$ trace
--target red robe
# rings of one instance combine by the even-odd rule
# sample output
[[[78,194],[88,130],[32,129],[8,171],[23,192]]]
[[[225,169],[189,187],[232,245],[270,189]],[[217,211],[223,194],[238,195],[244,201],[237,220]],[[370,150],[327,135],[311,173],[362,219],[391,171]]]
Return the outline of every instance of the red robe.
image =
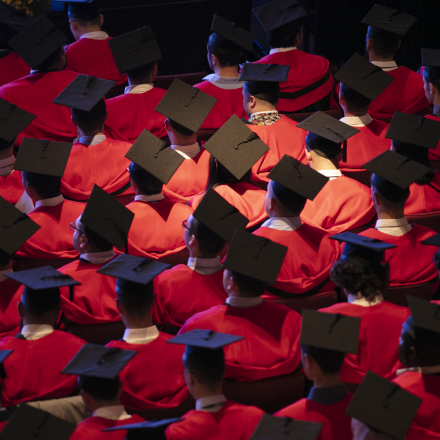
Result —
[[[429,184],[433,186],[425,185],[419,185],[416,183],[410,185],[410,195],[404,206],[404,212],[405,216],[409,216],[415,214],[430,213],[428,212],[440,211],[440,174],[436,172],[434,180]]]
[[[36,233],[21,246],[17,252],[18,256],[30,258],[56,259],[59,258],[76,258],[79,254],[73,246],[72,239],[73,233],[70,229],[70,223],[74,222],[82,213],[86,204],[65,200],[56,206],[44,206],[35,208],[28,216],[41,227]]]
[[[177,327],[181,327],[185,322],[189,318],[196,313],[207,310],[213,306],[224,304],[227,296],[223,287],[223,270],[209,275],[202,275],[185,265],[180,264],[162,273],[154,278],[154,288],[156,295],[156,300],[152,309],[152,315],[154,323],[158,325],[166,324]]]
[[[8,55],[0,59],[0,87],[4,85],[28,75],[29,75],[31,69],[27,63],[17,54],[11,51]]]
[[[159,138],[166,136],[167,134],[164,124],[166,118],[154,110],[167,91],[159,88],[153,88],[147,92],[139,94],[124,94],[108,100],[106,102],[108,117],[106,121],[106,128],[113,138],[125,140],[133,144],[145,128]]]
[[[5,100],[37,116],[18,136],[16,143],[19,145],[24,137],[43,139],[62,142],[72,142],[78,133],[71,121],[71,112],[70,108],[60,105],[51,102],[76,78],[78,74],[65,69],[66,70],[43,73],[35,73],[22,78],[5,85],[0,88],[0,98]]]
[[[243,106],[243,101],[242,88],[232,89],[223,89],[206,80],[193,86],[197,88],[203,92],[217,99],[217,101],[200,128],[203,129],[218,129],[234,114],[240,118],[247,116]]]
[[[266,227],[262,227],[256,230],[254,234],[264,237],[288,247],[287,253],[285,257],[275,285],[275,288],[291,293],[292,295],[304,293],[328,280],[330,270],[333,264],[339,257],[339,247],[336,241],[329,239],[329,234],[321,229],[304,223],[300,228],[294,231],[282,231]],[[297,252],[300,248],[301,252]]]
[[[293,373],[300,363],[300,352],[299,341],[301,322],[301,316],[295,311],[285,306],[264,301],[260,305],[244,308],[234,307],[226,304],[213,307],[208,310],[196,314],[186,321],[178,334],[184,333],[196,329],[207,329],[219,332],[234,334],[245,338],[241,341],[224,347],[226,370],[225,377],[243,381],[253,381]]]
[[[135,214],[131,227],[128,234],[128,254],[135,255],[157,259],[161,257],[182,251],[186,246],[184,240],[184,230],[181,223],[188,218],[194,211],[189,206],[178,203],[173,203],[165,198],[157,202],[150,203],[139,201],[134,201],[126,206],[130,210]]]
[[[435,150],[429,149],[429,160],[440,160],[440,140]],[[440,121],[440,117],[436,116],[432,114],[428,114],[430,115],[425,116],[429,119],[437,121]]]
[[[0,196],[7,200],[10,203],[14,205],[19,201],[24,192],[24,188],[22,183],[22,179],[21,172],[13,169],[12,173],[6,176],[0,176]]]
[[[386,301],[380,303],[369,307],[348,303],[341,303],[319,310],[323,312],[335,314],[336,313],[361,318],[361,323],[358,354],[347,354],[341,371],[341,378],[343,382],[355,383],[360,384],[368,369],[390,381],[394,378],[397,369],[403,368],[398,356],[398,347],[402,324],[408,317],[410,313],[409,308],[396,305]]]
[[[301,216],[305,221],[316,225],[326,230],[331,234],[336,234],[365,225],[375,217],[376,213],[372,200],[370,188],[359,182],[346,176],[342,175],[333,180],[329,180],[317,195],[313,201],[308,200],[301,214]]]
[[[242,214],[249,220],[247,227],[249,228],[257,225],[267,219],[267,215],[264,208],[265,199],[266,195],[266,191],[258,188],[246,182],[241,182],[237,183],[220,185],[214,188],[216,192],[222,196],[227,201],[235,207]],[[190,206],[195,210],[199,204],[204,195],[204,193],[193,198],[190,202]]]
[[[129,159],[125,158],[125,154],[131,148],[131,144],[126,142],[106,138],[104,141],[96,145],[86,145],[79,143],[74,143],[61,182],[61,190],[62,194],[69,198],[74,200],[85,201],[89,198],[95,183],[110,194],[126,187],[125,191],[119,193],[123,195],[135,193],[130,184],[130,178],[127,168],[131,163]]]
[[[248,440],[257,426],[261,418],[265,414],[262,410],[254,406],[248,406],[236,403],[231,401],[227,401],[218,412],[209,412],[197,410],[191,410],[183,416],[184,420],[170,425],[165,432],[167,440],[200,440],[204,439],[215,440]]]
[[[5,278],[0,284],[0,338],[8,336],[13,336],[20,332],[20,317],[18,313],[17,303],[21,301],[21,297],[24,289],[24,286],[9,278]]]
[[[87,342],[73,335],[56,330],[50,334],[35,340],[25,340],[8,336],[0,341],[0,350],[14,350],[3,363],[7,376],[2,382],[2,406],[15,405],[26,401],[45,400],[66,397],[73,393],[77,387],[77,376],[61,374],[61,372],[79,350]]]
[[[183,369],[182,358],[185,347],[165,342],[174,336],[160,332],[159,337],[147,344],[131,344],[124,341],[112,341],[105,346],[110,347],[116,347],[121,349],[138,351],[129,364],[123,368],[119,375],[122,385],[121,403],[126,407],[135,410],[144,410],[152,408],[173,408],[182,403],[189,395],[185,381],[181,374]]]
[[[274,416],[283,417],[289,417],[293,419],[298,420],[321,423],[324,425],[321,432],[316,440],[348,440],[352,439],[351,424],[351,418],[346,415],[346,410],[351,401],[353,394],[349,393],[345,399],[335,404],[327,405],[318,403],[312,400],[304,398],[277,412]]]

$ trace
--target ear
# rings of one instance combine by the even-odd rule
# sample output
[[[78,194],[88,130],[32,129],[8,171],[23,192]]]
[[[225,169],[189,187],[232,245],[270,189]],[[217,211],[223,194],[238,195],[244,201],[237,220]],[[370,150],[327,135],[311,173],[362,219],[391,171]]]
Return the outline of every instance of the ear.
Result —
[[[71,118],[71,122],[74,127],[77,128],[77,124],[72,115]]]
[[[399,38],[399,41],[396,51],[401,47],[401,41]]]
[[[22,302],[20,301],[17,303],[18,313],[21,319],[22,317],[23,319],[25,312],[25,308]]]
[[[299,49],[300,45],[301,46],[303,38],[303,28],[302,26],[300,32],[296,35],[295,40],[295,47]]]
[[[86,234],[82,234],[79,239],[79,244],[80,248],[85,248],[88,244],[88,238],[84,235]]]
[[[172,131],[171,129],[171,125],[168,119],[168,118],[164,120],[165,130],[166,128],[167,132],[171,132]]]
[[[366,48],[367,52],[371,52],[371,43],[369,39],[367,39],[366,42]]]
[[[158,67],[157,63],[156,63],[152,73],[151,82],[155,82],[154,81],[156,78],[158,74]]]
[[[115,298],[116,307],[120,315],[125,313],[125,309],[121,301],[117,298]]]
[[[60,64],[64,67],[63,68],[67,65],[67,57],[64,51],[64,49],[60,55],[59,60]]]
[[[309,152],[307,148],[305,148],[305,152],[306,158],[309,163],[313,162],[313,156],[310,151]]]
[[[250,94],[249,100],[249,104],[251,108],[255,108],[257,104],[257,98],[255,96],[251,95]]]
[[[346,103],[345,99],[342,94],[340,89],[339,92],[339,102],[341,106],[346,107]]]
[[[79,28],[79,27],[78,23],[72,20],[70,22],[71,30],[75,32],[77,32]]]
[[[100,14],[100,27],[102,27],[104,20],[104,18],[102,14]]]

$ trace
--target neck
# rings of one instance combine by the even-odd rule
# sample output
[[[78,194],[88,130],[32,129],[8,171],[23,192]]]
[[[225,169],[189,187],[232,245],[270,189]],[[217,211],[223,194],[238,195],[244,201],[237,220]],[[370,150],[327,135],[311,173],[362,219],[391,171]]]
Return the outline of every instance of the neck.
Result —
[[[346,117],[361,117],[367,114],[367,111],[366,111],[360,115],[355,115],[349,111],[346,107],[343,107],[344,115]]]
[[[310,167],[316,171],[325,170],[339,170],[338,166],[334,164],[331,160],[319,157],[320,158],[309,163]]]
[[[252,109],[251,115],[255,113],[261,112],[276,111],[276,106],[264,101],[262,101],[256,105],[254,109]]]
[[[94,32],[98,32],[102,30],[100,26],[98,25],[91,25],[86,28],[82,28],[77,32],[78,34],[78,39],[82,37],[84,35],[88,33]]]
[[[438,93],[437,92],[434,96],[434,100],[433,105],[435,106],[439,106],[440,104],[440,94]]]
[[[193,388],[196,388],[191,391],[191,393],[196,401],[197,400],[201,398],[209,397],[223,394],[222,386],[221,382],[216,388],[212,390],[208,389],[207,388],[200,385]]]
[[[99,129],[88,131],[83,131],[78,125],[77,129],[78,135],[78,140],[80,137],[87,136],[92,136],[101,135],[105,135],[104,131],[104,127],[100,127]]]
[[[377,213],[377,217],[379,220],[386,219],[399,219],[404,217],[404,213],[403,209],[398,211],[393,211],[385,210],[380,208],[376,208]]]
[[[214,253],[209,254],[205,253],[202,253],[199,248],[191,246],[189,247],[188,248],[189,252],[189,256],[193,258],[204,259],[209,259],[216,258],[218,254]]]
[[[318,378],[314,378],[314,387],[319,388],[324,388],[336,386],[342,384],[340,376],[340,374],[336,374],[334,375],[322,375]]]
[[[80,255],[87,254],[99,253],[104,252],[104,251],[93,246],[92,246],[90,242],[84,247],[80,248],[78,252]]]
[[[55,320],[52,318],[47,318],[39,316],[35,316],[28,314],[22,317],[22,324],[23,326],[28,325],[49,325],[53,327],[55,326]]]
[[[12,156],[13,156],[13,147],[11,147],[5,150],[0,151],[0,160],[8,158]]]
[[[129,86],[134,86],[146,84],[150,84],[153,82],[151,77],[145,78],[132,78],[128,77],[128,82]]]
[[[238,66],[219,67],[215,66],[214,67],[214,73],[221,77],[228,78],[237,78],[239,77],[238,72]]]
[[[146,313],[141,316],[137,316],[121,315],[121,317],[127,329],[141,329],[150,327],[154,325],[151,315],[151,313],[149,309]]]
[[[392,61],[394,60],[394,56],[393,56],[386,58],[382,58],[378,56],[372,51],[370,51],[369,54],[369,61],[372,62],[374,61],[379,62],[387,62]]]
[[[168,132],[169,138],[172,145],[181,146],[193,145],[193,144],[197,143],[197,134],[192,135],[188,137],[179,136],[172,132]]]
[[[101,400],[99,401],[88,399],[87,404],[87,409],[92,413],[98,409],[107,407],[121,405],[120,399],[118,398],[110,401]]]

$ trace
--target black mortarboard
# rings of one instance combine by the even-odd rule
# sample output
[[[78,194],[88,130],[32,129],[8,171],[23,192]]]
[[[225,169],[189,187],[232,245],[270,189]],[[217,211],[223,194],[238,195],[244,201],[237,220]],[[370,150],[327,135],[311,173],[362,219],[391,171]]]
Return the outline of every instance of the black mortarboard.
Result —
[[[193,132],[197,132],[217,101],[217,99],[182,81],[176,78],[173,82],[164,96],[155,109],[155,111],[183,126]]]
[[[245,231],[236,230],[227,255],[223,265],[225,269],[271,284],[275,284],[277,277],[282,265],[288,248],[264,237],[257,236]]]
[[[102,432],[106,432],[123,430],[127,430],[125,440],[143,440],[147,438],[150,440],[165,440],[165,436],[164,432],[168,426],[172,424],[183,420],[183,418],[172,418],[166,419],[149,421],[138,423],[118,426],[110,428],[103,429]]]
[[[36,116],[0,98],[0,138],[8,142],[12,142],[36,117]]]
[[[244,337],[235,335],[217,332],[210,330],[195,329],[191,331],[178,335],[166,341],[166,342],[194,347],[210,349],[218,349],[243,339]]]
[[[216,34],[227,39],[248,52],[252,52],[253,48],[253,42],[254,40],[251,32],[239,26],[235,23],[229,21],[218,15],[214,15],[213,22],[211,28],[211,32]]]
[[[101,345],[89,344],[84,344],[81,348],[62,371],[62,374],[67,374],[101,378],[104,379],[115,379],[119,373],[138,351],[126,350],[114,347],[105,347]]]
[[[382,70],[380,67],[376,66],[357,53],[355,53],[350,59],[337,73],[334,78],[372,101],[376,99],[394,80],[392,76]]]
[[[313,200],[329,180],[329,178],[319,173],[308,166],[304,165],[296,159],[288,155],[284,155],[280,161],[275,166],[268,175],[268,178],[280,184],[310,200]]]
[[[22,404],[14,411],[11,417],[0,433],[0,440],[33,439],[38,438],[42,440],[68,440],[71,436],[77,425],[67,421],[42,410],[26,404]]]
[[[239,80],[244,82],[243,88],[252,95],[257,96],[266,94],[272,96],[278,96],[279,92],[279,82],[286,82],[288,75],[290,66],[286,65],[269,64],[247,63],[243,65]]]
[[[284,25],[307,16],[307,12],[303,8],[297,0],[276,0],[253,9],[252,11],[255,15],[267,33],[270,32]]]
[[[347,353],[358,354],[359,335],[361,319],[344,315],[318,312],[313,310],[303,309],[302,314],[302,323],[300,339],[300,344],[304,344],[308,346]]]
[[[61,48],[67,40],[67,38],[46,15],[42,15],[18,35],[8,42],[12,49],[19,54],[30,67],[35,70],[46,60],[52,55],[61,49]]]
[[[368,371],[350,403],[346,411],[347,415],[360,421],[369,427],[384,434],[388,435],[397,440],[403,440],[420,405],[422,403],[422,399],[405,390],[398,385],[370,371]]]
[[[381,5],[376,4],[373,7],[360,23],[379,28],[401,36],[405,35],[413,25],[417,19],[416,17],[403,13],[395,9],[391,9]]]
[[[440,233],[439,233],[432,236],[425,240],[421,241],[422,244],[429,245],[439,246],[440,248]]]
[[[34,22],[35,18],[34,18],[27,14],[23,10],[19,10],[11,5],[4,2],[0,2],[0,39],[6,42],[10,40],[27,27]]]
[[[145,128],[125,156],[130,160],[138,165],[160,180],[163,184],[167,184],[184,160],[184,157],[150,132]]]
[[[99,15],[99,11],[98,4],[96,0],[55,0],[65,3],[69,3],[68,12],[70,14],[75,18],[81,20],[89,22],[95,20]]]
[[[64,173],[73,143],[58,142],[40,139],[27,138],[25,137],[22,142],[14,166],[14,170],[41,174],[45,175],[62,177]]]
[[[116,82],[80,74],[51,102],[61,105],[88,112],[92,110],[95,105],[112,89]]]
[[[425,66],[423,73],[423,77],[424,77],[429,81],[433,81],[440,78],[440,50],[436,49],[422,48],[421,52],[422,54],[422,65]]]
[[[134,69],[147,65],[156,61],[162,60],[162,55],[150,25],[138,29],[109,40],[108,42],[117,66],[119,73],[122,74]]]
[[[235,229],[245,230],[249,220],[243,215],[232,205],[228,202],[211,187],[205,194],[193,214],[196,219],[200,221],[213,232],[228,243],[231,241],[234,234]]]
[[[7,349],[9,350],[0,350],[0,378],[5,379],[7,376],[3,363],[5,360],[13,351],[12,349]]]
[[[205,144],[204,148],[224,166],[236,179],[240,180],[251,168],[269,149],[267,145],[262,141],[256,133],[251,130],[234,114],[229,119]]]
[[[407,295],[407,299],[409,307],[411,311],[411,316],[413,321],[414,327],[424,330],[426,330],[440,334],[440,305],[426,301],[411,295]]]

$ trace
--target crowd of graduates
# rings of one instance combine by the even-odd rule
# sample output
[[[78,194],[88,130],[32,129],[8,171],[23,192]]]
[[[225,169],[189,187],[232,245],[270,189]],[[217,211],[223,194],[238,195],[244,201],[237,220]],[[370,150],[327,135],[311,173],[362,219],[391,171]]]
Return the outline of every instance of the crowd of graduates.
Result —
[[[440,440],[440,174],[440,50],[423,48],[419,73],[394,63],[394,55],[417,18],[376,4],[364,19],[367,59],[357,53],[332,77],[327,59],[300,50],[305,12],[298,0],[275,0],[252,10],[267,33],[271,53],[256,62],[246,62],[255,41],[249,31],[215,15],[206,51],[212,72],[194,86],[176,77],[167,90],[154,86],[162,56],[151,25],[111,39],[101,28],[104,19],[95,0],[69,2],[67,15],[75,42],[65,47],[67,39],[45,15],[33,20],[9,7],[0,22],[23,26],[0,50],[0,439],[183,439]]]

